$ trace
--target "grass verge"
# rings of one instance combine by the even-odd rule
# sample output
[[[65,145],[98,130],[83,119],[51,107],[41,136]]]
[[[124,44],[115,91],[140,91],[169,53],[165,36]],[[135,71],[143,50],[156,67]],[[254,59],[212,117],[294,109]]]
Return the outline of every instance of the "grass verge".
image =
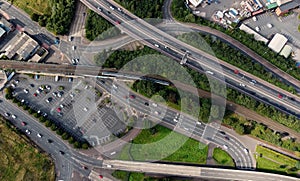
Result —
[[[213,158],[218,164],[226,166],[230,166],[234,167],[235,166],[233,160],[229,154],[225,151],[220,148],[214,148],[213,153]]]
[[[52,10],[51,9],[47,0],[13,0],[13,2],[12,4],[24,10],[27,14],[32,15],[34,13],[41,15],[44,15],[44,12],[48,12]]]
[[[30,144],[28,139],[24,136],[17,134],[18,131],[11,125],[2,118],[0,118],[0,176],[0,180],[10,181],[21,180],[32,180],[30,181],[46,180],[55,181],[54,164],[47,155],[41,152]]]
[[[256,156],[257,164],[257,169],[266,170],[270,172],[272,172],[284,174],[296,175],[297,173],[300,174],[300,169],[296,169],[297,160],[287,156],[275,151],[269,149],[262,146],[257,146],[256,150],[257,154]]]
[[[166,161],[177,162],[187,162],[192,163],[205,164],[207,156],[208,148],[207,146],[200,142],[175,132],[165,127],[157,125],[150,129],[145,129],[133,140],[133,144],[130,148],[129,145],[125,146],[121,153],[119,154],[118,158],[122,160],[130,160],[130,153],[133,159],[141,161],[158,159],[163,158],[162,160]],[[174,147],[179,148],[174,152],[170,152]]]

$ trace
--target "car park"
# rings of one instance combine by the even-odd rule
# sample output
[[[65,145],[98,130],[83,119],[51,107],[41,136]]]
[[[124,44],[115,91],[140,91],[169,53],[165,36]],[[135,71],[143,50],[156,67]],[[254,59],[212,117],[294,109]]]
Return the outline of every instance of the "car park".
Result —
[[[29,92],[29,90],[27,89],[22,90],[24,91],[24,93],[28,94]]]

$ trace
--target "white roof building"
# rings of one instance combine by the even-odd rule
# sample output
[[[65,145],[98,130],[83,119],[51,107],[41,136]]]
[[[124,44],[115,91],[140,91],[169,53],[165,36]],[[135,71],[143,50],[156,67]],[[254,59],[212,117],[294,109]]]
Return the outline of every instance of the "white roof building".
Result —
[[[199,6],[202,2],[204,0],[189,0],[190,3],[195,7]]]
[[[268,39],[264,37],[252,29],[246,25],[245,24],[241,24],[239,28],[240,29],[244,31],[249,34],[253,34],[255,39],[259,41],[261,41],[265,43],[266,44],[268,43]]]
[[[275,35],[270,42],[268,46],[271,49],[277,53],[279,53],[284,46],[287,42],[288,40],[284,35],[277,33]]]
[[[283,49],[281,50],[280,55],[285,56],[283,57],[288,58],[292,51],[292,47],[289,45],[285,45]]]

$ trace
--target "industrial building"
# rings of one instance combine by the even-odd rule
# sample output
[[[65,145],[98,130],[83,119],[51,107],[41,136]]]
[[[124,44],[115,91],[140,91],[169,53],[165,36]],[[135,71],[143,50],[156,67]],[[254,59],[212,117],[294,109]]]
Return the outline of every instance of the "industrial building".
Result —
[[[268,45],[268,47],[274,51],[274,52],[279,53],[285,45],[286,44],[288,40],[284,35],[277,33],[276,33],[274,37],[272,39]]]
[[[287,13],[291,10],[297,8],[299,8],[300,4],[300,0],[294,0],[292,1],[284,2],[284,4],[282,4],[278,7],[276,9],[276,11],[275,11],[278,16],[281,16]],[[278,5],[278,2],[277,3]]]
[[[194,7],[195,7],[199,6],[202,2],[204,0],[187,0],[187,5],[189,1]]]
[[[4,54],[8,59],[23,60],[27,60],[34,55],[37,50],[39,47],[39,46],[38,42],[33,39],[25,32],[21,32],[19,33],[6,44],[8,45],[4,50],[5,53],[1,55],[3,56]]]
[[[239,28],[239,29],[244,31],[249,34],[253,34],[255,39],[259,41],[261,41],[265,43],[266,44],[268,43],[268,39],[264,37],[252,29],[246,25],[242,23]]]

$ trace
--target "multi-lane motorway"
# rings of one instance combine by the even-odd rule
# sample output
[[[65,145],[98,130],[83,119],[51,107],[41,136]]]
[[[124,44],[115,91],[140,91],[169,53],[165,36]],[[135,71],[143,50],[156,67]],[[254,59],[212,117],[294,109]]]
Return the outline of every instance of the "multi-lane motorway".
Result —
[[[199,71],[210,70],[216,74],[212,77],[219,79],[223,76],[226,78],[227,85],[231,86],[259,100],[271,105],[284,112],[300,117],[300,114],[298,104],[294,95],[275,86],[260,80],[258,84],[253,85],[252,80],[259,81],[255,76],[245,73],[245,75],[239,74],[234,74],[234,72],[237,68],[208,54],[182,42],[151,25],[142,20],[125,10],[120,11],[116,9],[121,8],[121,7],[113,1],[92,1],[82,0],[87,6],[109,20],[111,22],[116,24],[116,20],[123,22],[118,27],[129,35],[149,46],[153,47],[169,56],[178,60],[185,54],[182,49],[189,52],[193,55],[189,57],[186,65]],[[279,94],[282,94],[283,99],[278,97]],[[97,10],[97,7],[101,7],[102,11]],[[113,7],[113,11],[110,7]]]

